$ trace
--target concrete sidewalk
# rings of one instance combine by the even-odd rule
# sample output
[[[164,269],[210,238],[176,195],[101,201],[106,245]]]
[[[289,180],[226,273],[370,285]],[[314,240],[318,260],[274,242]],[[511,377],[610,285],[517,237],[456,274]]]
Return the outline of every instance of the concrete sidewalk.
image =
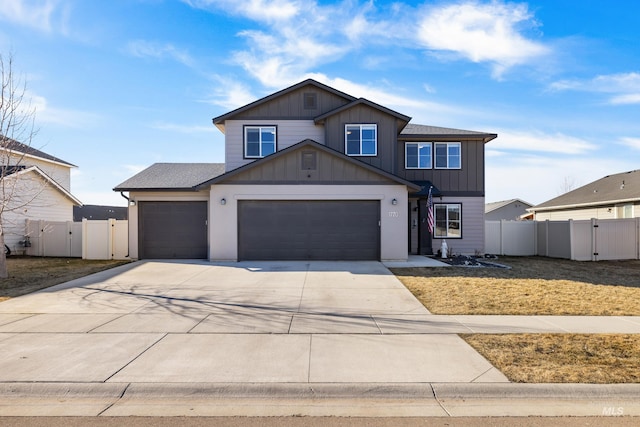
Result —
[[[216,263],[193,261],[189,262],[137,262],[0,303],[0,415],[331,415],[374,416],[468,415],[474,412],[486,415],[602,415],[603,408],[623,408],[625,415],[639,414],[640,390],[635,385],[582,387],[562,385],[533,386],[513,384],[455,334],[462,333],[543,332],[611,332],[640,333],[640,317],[435,316],[430,314],[380,262],[300,262]]]

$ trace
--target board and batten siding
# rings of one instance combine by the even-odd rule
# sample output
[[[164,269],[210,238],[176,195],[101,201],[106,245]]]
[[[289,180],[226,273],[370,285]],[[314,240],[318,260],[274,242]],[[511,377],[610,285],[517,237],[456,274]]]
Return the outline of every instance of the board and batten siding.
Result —
[[[324,144],[324,130],[323,126],[315,124],[313,120],[227,120],[225,124],[225,155],[226,171],[228,172],[249,163],[257,159],[252,158],[244,159],[244,125],[273,125],[277,127],[277,150],[279,151],[307,139],[311,139],[319,143]]]
[[[353,156],[361,161],[391,173],[395,173],[394,169],[395,157],[395,147],[398,131],[396,118],[388,114],[365,105],[358,105],[326,118],[325,123],[325,128],[326,132],[325,143],[328,147],[345,154],[345,125],[350,124],[377,124],[377,156]]]
[[[405,143],[408,141],[399,141],[397,145],[397,151],[396,155],[397,159],[397,175],[405,179],[412,181],[431,181],[442,193],[460,192],[484,194],[484,185],[485,181],[484,168],[484,142],[480,141],[461,141],[461,164],[461,169],[436,169],[433,166],[435,148],[432,149],[432,169],[405,169]],[[441,141],[435,141],[425,138],[424,140],[407,142],[429,142],[433,143]],[[448,141],[451,142],[460,142],[460,141]]]
[[[462,205],[462,239],[445,239],[447,242],[449,253],[456,254],[473,255],[477,253],[484,254],[485,236],[485,224],[484,215],[485,197],[443,197],[441,201],[440,198],[434,198],[434,204],[447,203]],[[436,253],[441,247],[442,243],[442,239],[433,239],[433,249]]]

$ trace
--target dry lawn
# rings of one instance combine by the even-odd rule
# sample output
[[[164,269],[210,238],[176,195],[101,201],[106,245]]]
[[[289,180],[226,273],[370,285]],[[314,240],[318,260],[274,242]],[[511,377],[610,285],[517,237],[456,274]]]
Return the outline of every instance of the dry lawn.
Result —
[[[455,267],[447,268],[411,268],[393,269],[394,273],[417,298],[434,314],[519,315],[640,315],[640,261],[579,262],[538,257],[515,258],[506,257],[498,260],[500,264],[508,265],[512,269]]]
[[[505,257],[498,260],[500,264],[509,265],[512,269],[454,267],[450,268],[424,268],[394,269],[393,271],[414,295],[434,314],[561,315],[640,315],[640,261],[598,262],[579,262],[538,257],[522,258]],[[640,335],[608,334],[474,334],[461,336],[512,381],[531,383],[640,383]]]
[[[108,260],[85,260],[77,258],[52,258],[30,257],[8,257],[7,264],[9,275],[8,279],[0,279],[0,301],[29,293],[71,280],[127,263],[130,261]]]
[[[640,335],[591,334],[526,334],[478,335],[462,335],[463,339],[485,357],[511,381],[525,383],[593,383],[598,384],[621,383],[640,383]]]

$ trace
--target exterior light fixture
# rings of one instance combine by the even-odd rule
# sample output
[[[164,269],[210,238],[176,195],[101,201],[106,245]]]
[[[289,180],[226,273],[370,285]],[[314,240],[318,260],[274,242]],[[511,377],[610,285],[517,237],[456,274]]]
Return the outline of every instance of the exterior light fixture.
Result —
[[[134,207],[132,206],[136,206],[136,201],[132,199],[129,202],[129,206]]]
[[[398,201],[396,198],[393,198],[391,202],[392,205],[397,205]]]
[[[226,204],[226,200],[227,199],[224,198],[220,199],[220,203],[221,205],[225,205]]]

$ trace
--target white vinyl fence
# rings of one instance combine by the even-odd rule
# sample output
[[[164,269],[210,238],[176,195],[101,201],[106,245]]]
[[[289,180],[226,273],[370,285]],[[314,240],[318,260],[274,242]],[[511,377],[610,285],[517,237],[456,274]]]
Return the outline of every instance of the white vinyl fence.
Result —
[[[548,221],[485,221],[485,253],[489,254],[513,256],[531,256],[536,255],[584,261],[640,259],[640,218],[627,219]]]
[[[51,257],[81,257],[85,259],[128,259],[128,220],[85,220],[81,222],[62,222],[38,220],[26,220],[25,227],[25,240],[29,241],[25,249],[25,255]]]

